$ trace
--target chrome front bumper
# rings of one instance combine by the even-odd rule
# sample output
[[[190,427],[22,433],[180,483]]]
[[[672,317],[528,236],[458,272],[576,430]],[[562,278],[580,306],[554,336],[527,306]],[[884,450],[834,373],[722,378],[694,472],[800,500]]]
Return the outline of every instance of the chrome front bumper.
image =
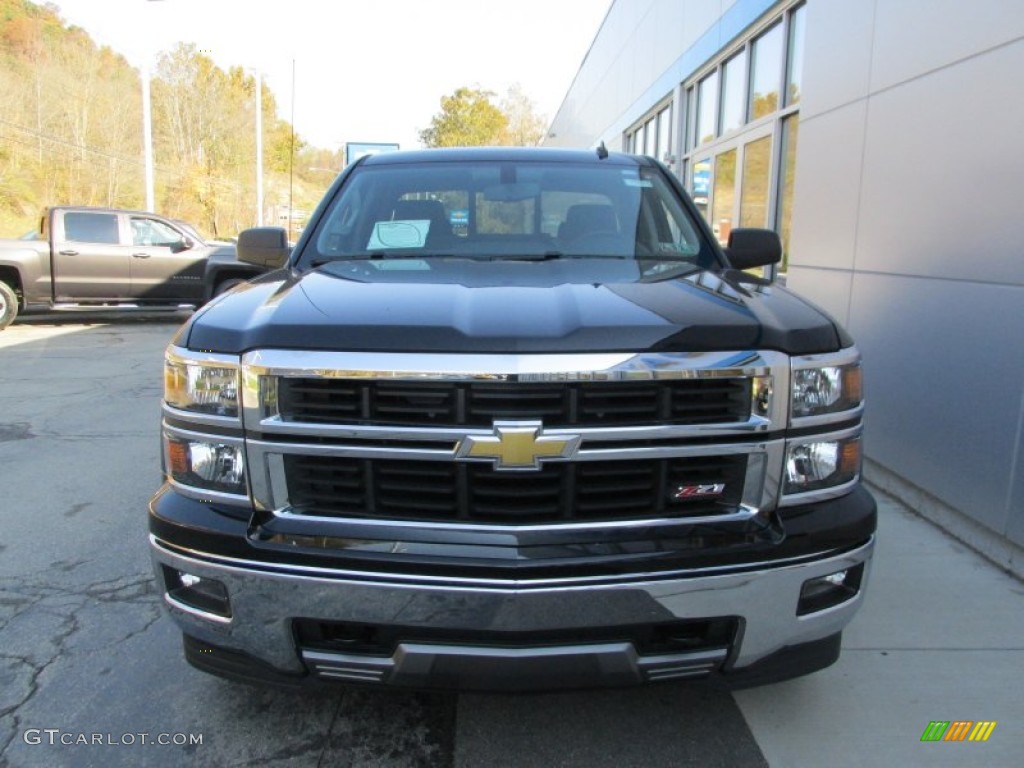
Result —
[[[609,584],[563,585],[555,587],[477,587],[395,583],[289,572],[287,567],[259,570],[194,553],[181,555],[151,536],[151,550],[167,609],[186,635],[221,649],[239,652],[290,676],[311,674],[325,679],[421,687],[444,685],[503,688],[519,679],[541,681],[541,687],[567,687],[598,677],[604,685],[628,684],[705,674],[722,668],[737,672],[780,651],[834,636],[850,621],[862,602],[874,541],[838,556],[744,571]],[[570,637],[574,629],[636,625],[734,616],[740,627],[732,647],[643,656],[630,642],[570,643],[541,647],[500,647],[500,643],[472,644],[473,633],[514,633],[520,639],[532,632],[561,632]],[[292,625],[296,618],[381,626],[419,627],[462,634],[470,640],[457,643],[400,642],[390,657],[298,647]],[[217,617],[179,602],[169,595],[162,566],[225,584],[231,603],[231,618]],[[798,617],[797,604],[803,582],[862,564],[866,569],[857,594],[839,605]]]

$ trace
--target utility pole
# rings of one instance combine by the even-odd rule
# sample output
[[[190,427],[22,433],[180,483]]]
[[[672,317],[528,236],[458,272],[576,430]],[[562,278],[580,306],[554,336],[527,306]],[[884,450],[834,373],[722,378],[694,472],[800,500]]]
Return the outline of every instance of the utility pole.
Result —
[[[256,220],[257,226],[263,226],[264,220],[263,158],[262,102],[262,73],[256,69],[256,189],[257,198],[256,202],[257,214]]]
[[[292,239],[294,170],[295,148],[295,60],[293,57],[292,64],[291,120],[291,134],[289,168],[289,180],[288,225],[287,229],[289,243]]]
[[[153,163],[152,120],[150,77],[150,64],[143,64],[141,72],[143,112],[144,151],[146,210],[155,214],[154,170]]]

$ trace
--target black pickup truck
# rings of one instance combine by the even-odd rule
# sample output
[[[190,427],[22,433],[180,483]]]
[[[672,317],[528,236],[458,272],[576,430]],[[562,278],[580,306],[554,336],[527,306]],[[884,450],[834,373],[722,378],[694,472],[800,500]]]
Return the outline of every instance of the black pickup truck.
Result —
[[[326,682],[505,690],[628,684],[710,675],[740,687],[812,672],[837,660],[842,630],[862,605],[876,530],[876,503],[860,483],[863,402],[860,357],[849,335],[820,310],[750,270],[779,262],[780,241],[772,231],[736,229],[722,250],[673,174],[651,158],[610,154],[538,149],[433,150],[372,156],[354,163],[334,182],[292,254],[280,229],[246,230],[239,238],[240,260],[283,267],[208,303],[183,326],[166,351],[162,433],[165,482],[149,503],[150,543],[159,590],[184,635],[185,656],[195,667],[230,678],[300,685]]]
[[[191,225],[146,212],[99,208],[62,206],[48,209],[42,217],[37,239],[0,240],[0,330],[8,326],[21,310],[37,309],[77,309],[131,307],[199,306],[213,296],[265,270],[236,261],[234,244],[225,242],[205,242]]]

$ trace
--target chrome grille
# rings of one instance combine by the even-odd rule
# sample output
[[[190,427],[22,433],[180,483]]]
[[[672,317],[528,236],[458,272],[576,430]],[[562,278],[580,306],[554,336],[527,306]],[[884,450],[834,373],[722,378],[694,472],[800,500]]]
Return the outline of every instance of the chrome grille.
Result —
[[[746,421],[751,411],[751,379],[743,377],[623,382],[468,382],[282,377],[278,383],[278,409],[283,420],[299,423],[330,424],[445,426],[489,426],[496,420],[541,419],[546,427],[592,427],[655,424],[697,425]]]
[[[459,521],[494,524],[520,524],[643,519],[653,517],[691,517],[730,513],[741,503],[747,464],[746,454],[644,460],[552,462],[529,474],[497,471],[488,464],[433,461],[390,460],[292,454],[284,457],[292,513],[305,515],[447,522]],[[721,496],[680,501],[672,499],[679,487],[696,484],[721,484],[726,487]]]

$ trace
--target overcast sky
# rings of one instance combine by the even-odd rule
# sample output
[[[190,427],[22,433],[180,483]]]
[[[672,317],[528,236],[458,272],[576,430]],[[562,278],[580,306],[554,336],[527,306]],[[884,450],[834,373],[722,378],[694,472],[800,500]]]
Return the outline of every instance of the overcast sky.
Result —
[[[290,120],[293,59],[295,64],[294,124],[301,137],[317,146],[335,149],[347,142],[399,142],[404,149],[419,146],[418,133],[439,109],[439,98],[463,85],[480,86],[502,96],[509,86],[518,82],[549,122],[553,118],[605,16],[611,0],[294,0],[267,2],[227,0],[55,0],[66,22],[83,27],[95,40],[124,54],[136,66],[179,42],[192,42],[223,68],[238,65],[259,68],[277,98],[279,116]]]

